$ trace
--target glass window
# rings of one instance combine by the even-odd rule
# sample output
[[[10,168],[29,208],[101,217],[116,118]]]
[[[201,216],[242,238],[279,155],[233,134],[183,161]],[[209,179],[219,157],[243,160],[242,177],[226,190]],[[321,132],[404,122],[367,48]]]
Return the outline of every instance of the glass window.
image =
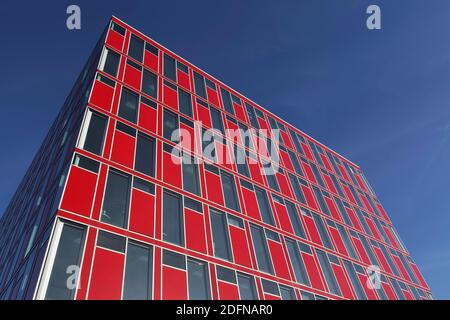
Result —
[[[176,81],[176,72],[175,59],[170,56],[166,54],[164,54],[164,76],[174,81]]]
[[[238,148],[235,144],[234,148],[235,154],[235,161],[238,172],[238,173],[250,178],[250,174],[247,162],[246,155],[245,151],[239,147]]]
[[[235,183],[233,176],[223,171],[221,171],[221,177],[223,193],[224,194],[225,202],[226,207],[232,209],[236,211],[240,211],[240,209]]]
[[[231,114],[235,115],[234,114],[234,110],[233,108],[231,99],[230,94],[228,91],[222,88],[220,88],[222,99],[224,109]]]
[[[295,204],[288,201],[286,201],[286,207],[293,229],[295,234],[300,237],[306,239],[305,231],[304,231],[301,220],[296,207]]]
[[[326,228],[321,217],[317,214],[313,212],[311,212],[313,218],[315,222],[315,224],[320,235],[320,237],[325,247],[332,250],[334,249],[332,243],[330,239]]]
[[[365,293],[362,287],[355,270],[353,265],[350,261],[344,260],[343,261],[344,267],[352,284],[354,290],[356,294],[358,300],[366,300],[367,298]]]
[[[270,171],[269,174],[266,175],[267,180],[270,188],[274,189],[272,190],[280,191],[279,188],[279,187],[274,174],[270,174]]]
[[[84,236],[85,232],[84,228],[68,224],[64,224],[63,226],[51,272],[48,285],[46,292],[45,299],[50,300],[69,300],[73,299],[76,291],[76,288],[69,289],[67,285],[68,274],[67,273],[68,268],[73,265],[80,266],[82,252],[84,244]]]
[[[286,237],[286,245],[288,250],[288,254],[295,274],[296,280],[297,282],[308,286],[310,285],[308,277],[305,266],[304,265],[303,260],[299,251],[297,244],[294,240],[288,239]]]
[[[211,117],[212,121],[212,127],[217,130],[224,134],[224,129],[222,119],[221,112],[216,109],[211,107],[210,110]]]
[[[108,74],[114,77],[116,77],[120,60],[120,55],[113,51],[109,49],[105,48],[101,57],[99,69]]]
[[[144,134],[139,133],[137,137],[136,153],[135,166],[135,170],[145,174],[149,176],[154,176],[155,159],[155,140]]]
[[[180,195],[170,192],[164,190],[163,199],[163,240],[172,243],[182,246],[184,246],[184,224],[182,208],[182,199]]]
[[[322,270],[326,280],[326,282],[331,293],[333,293],[337,295],[341,295],[341,292],[337,282],[329,261],[327,255],[324,251],[317,249],[316,248],[316,252]]]
[[[323,195],[321,191],[318,187],[314,186],[312,186],[314,193],[321,209],[322,213],[326,214],[326,215],[330,216],[330,213],[326,204],[324,200]]]
[[[218,265],[216,266],[217,278],[220,280],[232,283],[236,283],[237,282],[236,278],[236,274],[234,270],[230,269]]]
[[[258,270],[273,274],[273,268],[268,249],[267,245],[267,241],[263,229],[255,225],[251,224],[250,228],[256,257],[257,258]]]
[[[256,300],[258,299],[254,278],[251,276],[240,273],[237,273],[237,277],[239,290],[240,298],[242,300]]]
[[[203,76],[194,71],[194,76],[195,92],[197,95],[205,99],[207,99],[206,94],[206,90]]]
[[[121,35],[123,36],[125,35],[125,31],[127,31],[123,27],[113,22],[111,22],[111,29],[115,31]]]
[[[249,118],[249,120],[251,124],[254,128],[259,129],[259,124],[257,120],[254,108],[250,105],[246,103],[245,102],[246,111],[247,109],[247,114]]]
[[[263,289],[265,293],[267,293],[278,296],[279,294],[279,289],[277,283],[265,279],[261,279]]]
[[[152,298],[152,268],[153,264],[152,259],[152,247],[145,246],[131,242],[129,242],[128,245],[126,257],[125,273],[123,291],[123,300],[147,300]]]
[[[183,174],[183,189],[194,194],[199,195],[200,195],[200,189],[198,171],[198,166],[193,157],[188,156],[184,156],[183,163],[182,162]]]
[[[122,91],[122,93],[119,107],[119,111],[118,115],[123,118],[131,122],[136,123],[137,118],[138,102],[138,95],[124,88]]]
[[[83,127],[80,138],[80,148],[89,151],[98,155],[100,155],[102,151],[107,122],[108,122],[108,118],[96,112],[94,112],[88,109]]]
[[[273,226],[275,226],[273,215],[272,211],[270,207],[266,192],[263,190],[255,187],[255,193],[256,195],[259,208],[262,218],[263,222],[264,222]]]
[[[157,98],[157,85],[158,87],[157,80],[157,76],[151,72],[148,71],[144,69],[143,73],[142,88],[142,92],[143,92],[155,98]]]
[[[205,262],[190,258],[188,258],[187,263],[188,273],[189,295],[189,300],[207,300],[211,299],[210,294],[209,273],[207,268],[208,264]]]
[[[294,191],[295,196],[297,200],[298,201],[303,204],[307,204],[306,201],[305,197],[303,193],[299,183],[297,177],[292,174],[289,173],[289,179],[291,183],[292,190]]]
[[[142,62],[143,58],[144,42],[143,40],[133,35],[131,35],[130,43],[128,53],[128,55],[138,61]]]
[[[297,299],[293,288],[281,285],[279,286],[282,299],[283,300],[295,300]]]
[[[107,182],[101,217],[101,221],[110,224],[123,228],[127,226],[129,202],[130,188],[131,177],[130,176],[119,172],[115,170],[110,169]]]
[[[228,227],[226,218],[225,214],[224,214],[213,209],[211,209],[211,224],[213,241],[214,255],[217,257],[228,260],[228,261],[232,261],[230,241],[228,231]]]
[[[178,122],[178,116],[175,114],[169,111],[165,110],[164,113],[164,124],[163,132],[164,138],[165,138],[174,142],[178,142],[179,138],[178,139],[178,134],[173,134],[174,130],[177,130],[179,125]]]
[[[99,230],[97,241],[97,246],[115,251],[123,253],[125,252],[126,243],[126,239],[123,237],[112,233],[106,232],[102,230]]]
[[[309,292],[301,291],[300,292],[302,301],[303,300],[315,300],[314,294]]]
[[[192,118],[192,108],[191,95],[187,92],[181,89],[178,89],[179,109],[180,112]]]
[[[358,260],[358,258],[355,251],[353,246],[347,233],[344,226],[340,225],[341,224],[336,224],[339,234],[350,257],[356,260]]]
[[[185,256],[178,253],[172,251],[164,250],[163,253],[163,264],[165,265],[174,267],[179,269],[186,270],[186,258]]]

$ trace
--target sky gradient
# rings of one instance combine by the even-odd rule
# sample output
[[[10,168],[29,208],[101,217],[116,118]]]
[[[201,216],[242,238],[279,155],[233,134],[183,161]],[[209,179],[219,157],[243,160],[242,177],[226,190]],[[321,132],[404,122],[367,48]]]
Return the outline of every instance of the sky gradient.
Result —
[[[362,168],[432,290],[435,298],[450,299],[450,269],[450,89],[450,18],[450,0],[407,0],[385,1],[348,0],[238,1],[183,1],[175,2],[130,1],[61,1],[56,5],[48,1],[25,5],[21,1],[0,5],[0,36],[1,41],[0,114],[0,149],[5,150],[0,158],[0,216],[5,209],[86,60],[111,15],[115,15],[217,78],[357,164]],[[379,4],[382,14],[382,31],[369,31],[366,27],[366,9],[369,4]],[[70,32],[66,27],[66,7],[71,4],[80,5],[82,14],[82,30]]]

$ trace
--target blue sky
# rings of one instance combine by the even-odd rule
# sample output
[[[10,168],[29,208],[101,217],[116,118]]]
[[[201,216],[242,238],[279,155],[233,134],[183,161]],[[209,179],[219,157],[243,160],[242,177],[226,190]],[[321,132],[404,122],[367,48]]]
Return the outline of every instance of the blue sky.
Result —
[[[433,291],[436,298],[450,298],[450,231],[450,89],[450,18],[450,2],[445,0],[423,1],[419,0],[373,1],[356,0],[230,1],[135,1],[59,1],[57,5],[47,1],[25,5],[21,2],[3,3],[0,7],[0,38],[2,43],[0,57],[0,120],[0,149],[5,150],[0,158],[0,212],[3,212],[94,45],[110,16],[114,14],[250,98],[254,100],[361,166]],[[365,10],[369,4],[379,4],[382,12],[382,31],[368,31],[365,25]],[[70,31],[65,28],[66,6],[78,3],[82,12],[82,30]]]

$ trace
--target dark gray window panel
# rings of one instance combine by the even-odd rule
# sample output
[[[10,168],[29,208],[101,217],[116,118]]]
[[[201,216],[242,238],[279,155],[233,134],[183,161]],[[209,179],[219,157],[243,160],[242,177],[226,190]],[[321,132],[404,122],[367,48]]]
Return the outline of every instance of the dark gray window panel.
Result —
[[[123,118],[131,122],[136,123],[137,119],[138,101],[138,95],[134,93],[127,89],[123,89],[122,92],[119,108],[119,112],[118,115]]]
[[[323,273],[325,277],[326,282],[331,293],[338,295],[342,295],[338,284],[335,277],[334,273],[332,269],[326,253],[322,250],[316,249],[316,253]]]
[[[178,142],[179,138],[177,134],[173,134],[173,132],[179,128],[178,117],[176,114],[166,110],[164,111],[163,128],[163,135],[165,139],[170,140],[174,142]],[[173,140],[172,138],[172,134],[173,136]]]
[[[184,222],[182,208],[182,198],[180,195],[170,192],[165,191],[163,195],[163,240],[177,245],[184,246]]]
[[[358,300],[367,300],[367,297],[361,284],[355,270],[353,265],[351,261],[343,260],[344,267],[346,271],[351,283],[355,293]]]
[[[230,209],[237,211],[240,211],[240,207],[234,179],[233,176],[229,174],[222,171],[221,174],[221,179],[223,192],[225,200],[225,206]]]
[[[109,172],[104,199],[101,217],[101,221],[118,227],[125,228],[127,227],[129,205],[129,201],[131,185],[131,178],[130,176],[119,172],[115,170],[110,170]]]
[[[157,76],[151,72],[150,72],[146,70],[143,71],[142,90],[143,92],[155,98],[157,98],[157,91],[158,85],[157,80]]]
[[[120,61],[120,55],[113,51],[109,49],[105,49],[104,53],[102,54],[106,55],[104,58],[104,63],[102,67],[102,71],[114,77],[116,77]]]
[[[135,170],[145,174],[153,177],[155,172],[155,140],[149,136],[139,133],[137,139],[136,153],[135,162]]]
[[[53,265],[51,272],[47,289],[45,299],[50,300],[70,300],[74,298],[76,289],[69,289],[67,285],[67,279],[68,277],[67,270],[70,265],[80,266],[82,252],[84,244],[85,232],[84,228],[68,224],[63,224],[62,231],[59,241]]]
[[[108,118],[98,113],[89,110],[90,119],[89,122],[85,138],[84,140],[83,149],[89,151],[98,155],[102,155],[101,154],[103,147],[104,140]]]
[[[222,99],[224,109],[231,114],[235,115],[234,114],[234,109],[232,104],[231,97],[229,92],[222,88],[220,88]]]
[[[224,213],[211,209],[211,222],[213,242],[214,254],[217,257],[230,261],[232,261],[231,247],[230,242],[226,217]]]
[[[325,247],[331,250],[335,249],[334,248],[330,239],[326,228],[321,217],[317,214],[316,213],[312,213],[312,215],[319,233],[322,241]]]
[[[129,56],[137,60],[138,61],[142,62],[143,58],[144,42],[143,40],[133,35],[131,35],[130,43],[128,53]]]
[[[264,190],[257,188],[255,188],[255,192],[259,208],[262,218],[263,222],[264,222],[273,226],[275,226],[275,224],[272,211],[268,200],[266,192]]]
[[[97,241],[97,246],[100,247],[112,250],[123,253],[125,252],[126,242],[126,238],[123,237],[118,235],[101,230],[100,230],[98,234]]]
[[[258,270],[266,272],[273,275],[273,267],[269,252],[265,235],[263,229],[252,224],[250,227],[252,236],[255,253],[257,260]]]
[[[302,222],[296,207],[295,204],[288,201],[286,201],[286,207],[293,229],[295,234],[300,237],[306,239],[306,235],[303,227]]]
[[[240,297],[241,300],[256,300],[258,299],[255,282],[253,277],[251,276],[240,273],[239,272],[237,276],[238,280],[238,284]]]
[[[211,299],[210,292],[210,288],[208,268],[208,263],[194,259],[188,258],[187,264],[188,272],[189,296],[189,300],[207,300]]]
[[[203,76],[194,71],[194,77],[195,93],[199,96],[205,99],[207,99],[204,78]]]
[[[191,95],[187,92],[181,89],[178,90],[179,108],[180,112],[192,118],[193,117],[192,110],[192,106]]]
[[[286,239],[286,245],[288,250],[288,254],[293,268],[297,283],[303,284],[309,286],[310,284],[306,269],[302,258],[298,248],[297,244],[294,240],[288,239]]]
[[[200,188],[198,172],[198,165],[194,162],[194,158],[190,157],[189,157],[182,163],[183,173],[183,189],[194,194],[199,195],[200,195]]]
[[[176,65],[175,59],[170,56],[166,54],[164,54],[164,76],[174,81],[176,81]]]
[[[217,130],[224,134],[224,129],[223,125],[222,116],[221,112],[216,109],[211,107],[210,110],[211,117],[212,121],[212,127]]]
[[[283,300],[297,300],[295,293],[293,288],[281,285],[279,286],[282,299]]]
[[[152,257],[152,247],[144,246],[130,242],[129,242],[127,250],[126,258],[125,273],[123,289],[123,300],[148,300],[152,298],[152,278],[153,272],[152,268],[153,264]]]

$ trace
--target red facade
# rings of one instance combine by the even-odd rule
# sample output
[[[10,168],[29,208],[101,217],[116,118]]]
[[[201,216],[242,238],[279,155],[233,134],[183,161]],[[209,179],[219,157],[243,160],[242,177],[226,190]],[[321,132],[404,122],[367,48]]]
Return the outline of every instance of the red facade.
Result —
[[[64,229],[56,236],[57,224],[78,226],[82,231],[77,289],[70,297],[74,299],[335,299],[428,299],[430,291],[359,167],[121,21],[113,17],[105,38],[104,48],[94,80],[58,211],[54,229],[47,255],[34,298],[48,298],[58,258],[57,244],[65,236]],[[256,149],[260,138],[253,132],[246,143],[242,137],[233,138],[223,132],[237,128],[265,129],[271,139],[273,129],[279,129],[280,138],[276,144],[280,157],[278,172],[270,177],[261,173],[262,160],[267,160],[268,150]],[[205,159],[200,138],[203,129],[215,128],[215,160]],[[193,139],[177,144],[166,135],[175,127],[190,132]],[[369,266],[378,266],[378,290],[366,285],[370,276]],[[235,149],[243,151],[247,164],[242,168],[230,161],[236,157]],[[183,156],[197,160],[194,166],[183,165]],[[174,147],[179,155],[179,161],[174,161]]]

